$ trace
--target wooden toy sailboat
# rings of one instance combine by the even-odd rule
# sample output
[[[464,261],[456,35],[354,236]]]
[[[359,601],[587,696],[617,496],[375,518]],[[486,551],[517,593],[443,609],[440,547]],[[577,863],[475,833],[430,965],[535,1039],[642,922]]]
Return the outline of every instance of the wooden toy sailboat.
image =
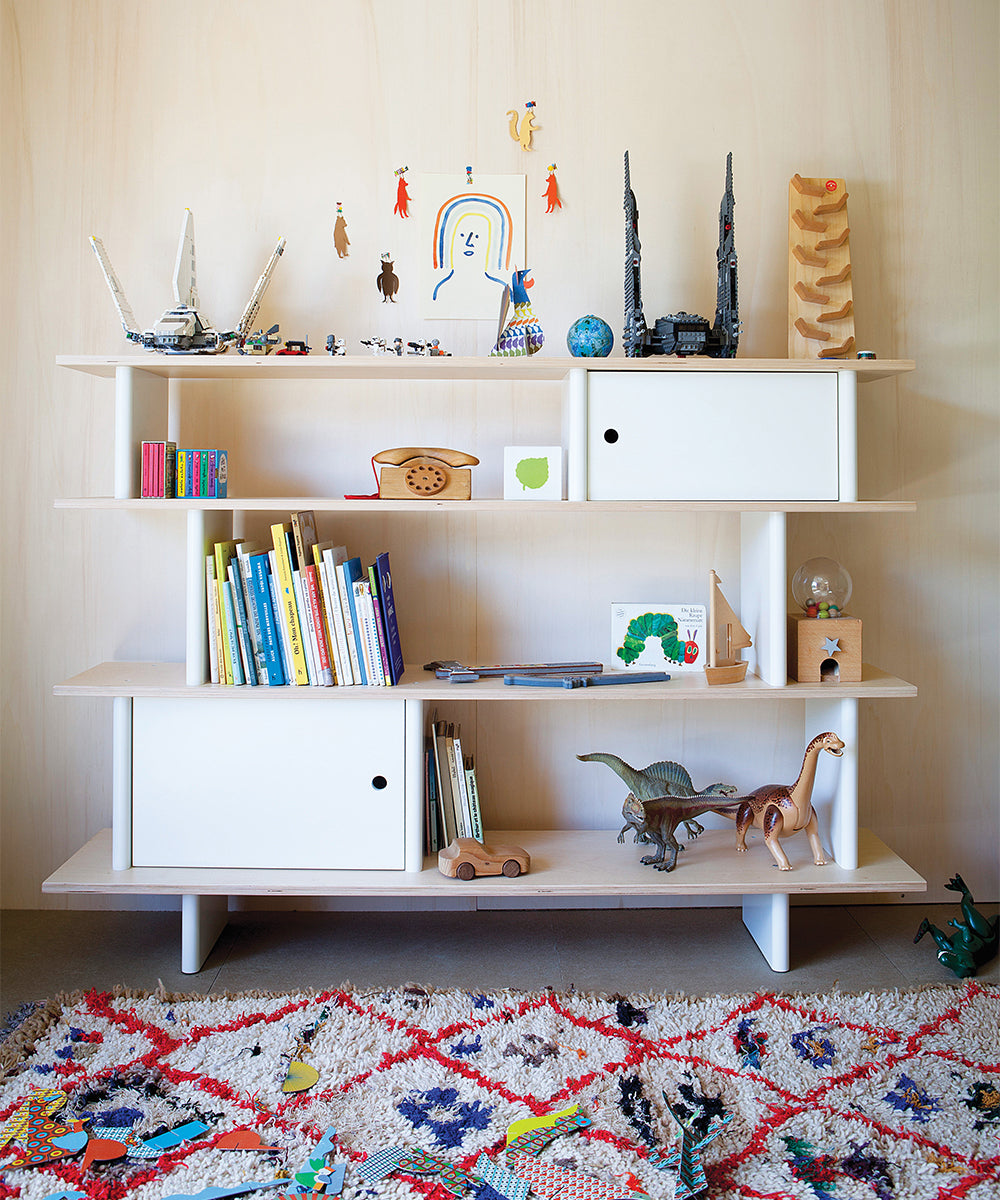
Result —
[[[752,646],[752,640],[721,591],[719,576],[711,569],[710,576],[708,631],[708,659],[705,669],[707,684],[712,685],[736,683],[744,680],[748,665],[747,661],[739,657],[739,651]]]

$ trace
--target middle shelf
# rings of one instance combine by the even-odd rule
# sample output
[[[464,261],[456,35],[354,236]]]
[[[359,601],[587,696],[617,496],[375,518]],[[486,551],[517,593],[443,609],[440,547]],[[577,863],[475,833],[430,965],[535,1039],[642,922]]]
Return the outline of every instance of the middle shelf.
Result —
[[[865,662],[860,683],[801,683],[790,679],[784,684],[770,684],[752,674],[739,684],[710,688],[702,672],[681,674],[664,683],[629,684],[616,687],[566,689],[507,686],[501,678],[484,678],[472,683],[452,684],[413,664],[408,664],[402,682],[394,687],[362,686],[339,687],[295,686],[228,686],[217,684],[188,685],[185,681],[185,663],[104,662],[55,685],[53,694],[94,697],[120,697],[225,699],[276,699],[297,702],[364,700],[369,701],[410,699],[444,703],[471,701],[552,701],[563,703],[646,701],[781,701],[905,698],[917,696],[916,686]]]

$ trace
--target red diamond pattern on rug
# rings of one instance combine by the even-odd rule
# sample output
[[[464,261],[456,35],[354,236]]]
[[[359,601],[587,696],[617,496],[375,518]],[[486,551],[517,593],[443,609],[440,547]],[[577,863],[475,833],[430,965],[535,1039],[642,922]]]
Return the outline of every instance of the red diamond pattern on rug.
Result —
[[[210,1130],[156,1158],[84,1163],[82,1154],[40,1168],[8,1169],[18,1139],[0,1150],[0,1199],[37,1200],[70,1189],[98,1200],[154,1200],[287,1176],[289,1189],[327,1128],[337,1129],[336,1149],[327,1161],[347,1163],[344,1197],[447,1198],[439,1177],[398,1172],[370,1185],[356,1171],[366,1156],[392,1146],[419,1148],[473,1175],[480,1153],[500,1163],[510,1123],[577,1104],[592,1124],[548,1144],[538,1161],[667,1200],[674,1195],[675,1169],[656,1170],[657,1157],[677,1145],[680,1131],[666,1101],[697,1137],[718,1122],[732,1118],[702,1153],[711,1200],[995,1200],[1000,1194],[1000,988],[971,983],[914,992],[796,997],[771,994],[694,998],[436,990],[417,987],[263,996],[181,998],[87,993],[16,1031],[3,1048],[14,1063],[0,1085],[0,1126],[37,1087],[62,1089],[68,1099],[59,1120],[128,1127],[140,1139],[198,1120]],[[273,1152],[216,1150],[219,1137],[237,1128],[255,1128]],[[320,1080],[305,1092],[285,1093],[281,1086],[293,1059],[314,1067]]]

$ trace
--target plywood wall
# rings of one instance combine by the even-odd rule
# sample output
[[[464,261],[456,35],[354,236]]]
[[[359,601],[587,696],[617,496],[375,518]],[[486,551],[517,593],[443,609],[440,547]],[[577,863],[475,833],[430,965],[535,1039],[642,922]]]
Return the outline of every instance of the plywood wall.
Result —
[[[869,658],[920,686],[919,700],[862,706],[862,819],[929,879],[932,897],[959,870],[982,899],[998,898],[998,600],[997,7],[991,0],[843,0],[833,12],[791,0],[708,5],[600,0],[339,0],[335,3],[206,0],[190,7],[112,0],[3,0],[2,116],[3,312],[2,904],[15,908],[63,904],[39,894],[40,881],[110,819],[110,702],[53,699],[52,683],[104,659],[183,657],[183,523],[170,515],[54,511],[53,498],[111,492],[111,389],[54,368],[56,353],[120,353],[125,345],[86,237],[102,235],[140,321],[150,323],[167,304],[181,211],[195,211],[201,300],[217,325],[234,321],[277,235],[288,241],[261,315],[289,337],[372,336],[437,337],[455,353],[486,353],[494,322],[455,321],[430,329],[416,306],[417,221],[394,218],[395,170],[527,175],[527,256],[537,282],[532,297],[555,355],[573,318],[591,311],[622,327],[622,154],[626,148],[641,211],[646,314],[714,311],[716,223],[726,152],[733,151],[744,356],[785,355],[786,185],[793,172],[848,180],[858,345],[919,363],[912,376],[867,386],[862,401],[861,495],[917,499],[916,516],[789,520],[790,558],[831,554],[851,569]],[[441,570],[460,636],[506,653],[502,622],[468,617],[500,571],[559,572],[519,523],[462,520],[408,529],[407,540]],[[310,449],[311,422],[330,421],[314,389],[288,399],[288,412],[249,421],[256,402],[233,387],[191,422],[249,437],[274,420],[300,421],[300,491],[371,490],[367,456],[423,420],[399,395],[375,446],[365,428],[373,407],[362,389],[339,408],[344,450],[335,468]],[[711,523],[696,530],[697,553],[680,562],[644,524],[565,531],[596,558],[616,548],[615,568],[631,588],[685,581],[731,553],[731,537]],[[573,752],[606,747],[609,729],[595,719],[580,746],[557,718],[527,730],[547,780]],[[511,406],[510,441],[556,436],[557,395],[531,411]],[[443,444],[476,443],[476,405],[444,394],[434,420],[467,422]],[[537,150],[527,155],[508,137],[506,111],[537,101]],[[383,304],[374,284],[382,251],[392,253],[402,285],[396,306]],[[420,615],[435,604],[429,594],[410,610],[412,654],[440,653]],[[715,751],[698,718],[681,741],[700,767]],[[349,222],[350,258],[337,259],[330,237],[339,201]],[[545,167],[555,161],[564,209],[544,214]],[[693,423],[680,433],[696,451],[715,455],[714,433]],[[483,747],[518,734],[508,714],[481,734]],[[540,644],[572,646],[565,627],[547,631],[528,622]],[[361,541],[397,536],[370,523],[354,530]],[[478,556],[474,590],[463,590],[470,546]],[[504,411],[510,397],[482,393],[477,403]],[[594,604],[606,604],[607,577],[595,571]],[[778,765],[789,750],[776,738],[767,750]]]

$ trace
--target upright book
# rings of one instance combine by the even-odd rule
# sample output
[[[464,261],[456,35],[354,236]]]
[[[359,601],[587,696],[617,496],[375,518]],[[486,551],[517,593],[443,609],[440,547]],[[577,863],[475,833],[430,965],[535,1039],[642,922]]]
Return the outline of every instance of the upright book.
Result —
[[[291,543],[292,531],[291,524],[287,522],[270,525],[277,568],[277,582],[281,605],[280,617],[287,641],[288,653],[293,673],[292,679],[297,685],[308,686],[309,680],[293,578],[294,547]]]
[[[377,555],[375,566],[378,579],[378,590],[387,647],[390,674],[392,683],[397,684],[404,673],[403,654],[401,646],[391,571],[388,551]]]

